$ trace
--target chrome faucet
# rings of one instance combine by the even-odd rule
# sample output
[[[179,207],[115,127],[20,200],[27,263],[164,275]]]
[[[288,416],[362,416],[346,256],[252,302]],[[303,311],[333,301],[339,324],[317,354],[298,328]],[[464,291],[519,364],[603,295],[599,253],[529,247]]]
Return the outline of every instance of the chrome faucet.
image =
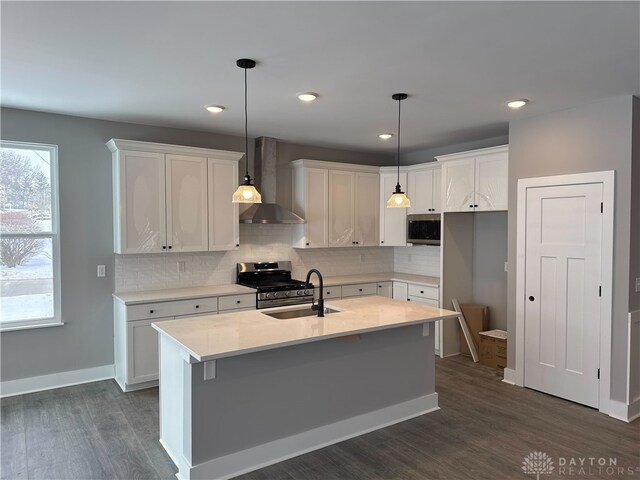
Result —
[[[316,306],[313,302],[313,297],[312,300],[312,304],[311,309],[318,312],[318,317],[324,317],[324,309],[323,286],[323,278],[321,273],[316,269],[312,269],[307,272],[305,283],[310,285],[310,278],[313,273],[317,275],[319,282],[319,297]]]

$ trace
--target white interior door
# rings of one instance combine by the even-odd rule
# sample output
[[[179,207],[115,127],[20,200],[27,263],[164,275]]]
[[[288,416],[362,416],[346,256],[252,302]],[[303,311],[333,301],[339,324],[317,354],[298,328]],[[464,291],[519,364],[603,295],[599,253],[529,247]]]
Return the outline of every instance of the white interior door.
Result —
[[[525,297],[525,339],[524,385],[528,387],[593,407],[599,406],[600,303],[602,241],[602,220],[601,205],[604,187],[599,183],[570,185],[529,188],[526,195]]]

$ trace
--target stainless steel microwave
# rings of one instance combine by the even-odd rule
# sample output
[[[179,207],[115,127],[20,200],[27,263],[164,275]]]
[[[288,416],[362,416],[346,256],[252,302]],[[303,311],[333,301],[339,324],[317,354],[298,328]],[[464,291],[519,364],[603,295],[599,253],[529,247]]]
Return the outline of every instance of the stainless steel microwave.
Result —
[[[407,242],[409,243],[427,245],[440,245],[441,237],[441,218],[440,214],[411,214],[407,216]]]

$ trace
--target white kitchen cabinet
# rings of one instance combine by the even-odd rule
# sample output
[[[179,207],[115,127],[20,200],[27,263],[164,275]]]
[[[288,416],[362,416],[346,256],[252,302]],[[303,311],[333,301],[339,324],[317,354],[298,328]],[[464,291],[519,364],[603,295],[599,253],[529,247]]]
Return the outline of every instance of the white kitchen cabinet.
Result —
[[[393,169],[382,167],[380,175],[380,195],[379,199],[380,211],[380,234],[379,245],[384,246],[406,246],[406,231],[407,227],[406,222],[407,208],[387,208],[386,203],[388,199],[394,191],[397,181],[397,172]],[[405,189],[407,184],[407,174],[404,172],[400,172],[400,183]]]
[[[165,155],[166,173],[166,211],[167,233],[167,248],[175,252],[185,252],[204,251],[208,250],[207,181],[207,158],[182,155]]]
[[[347,164],[301,159],[293,162],[293,211],[305,219],[306,223],[298,227],[297,239],[293,245],[297,248],[350,247],[378,245],[379,214],[378,199],[379,180],[378,167]]]
[[[393,291],[392,282],[378,282],[377,285],[377,295],[389,298],[393,298]]]
[[[328,198],[329,204],[329,247],[343,247],[356,245],[355,234],[355,175],[353,172],[338,170],[329,170],[329,194]]]
[[[230,214],[208,216],[211,199],[209,192],[208,157],[227,161],[236,165],[236,170],[228,169],[224,181],[234,187],[237,183],[237,162],[242,157],[241,153],[154,143],[112,139],[106,144],[112,153],[113,171],[114,252],[120,254],[207,251],[209,247],[210,230],[237,232],[237,208]],[[213,249],[232,249],[237,245],[238,241],[225,243],[227,248],[218,247]],[[221,203],[214,215],[224,207]]]
[[[355,213],[356,231],[355,236],[356,246],[378,246],[380,220],[379,219],[379,175],[375,173],[356,172],[355,175]]]
[[[362,284],[342,285],[342,298],[371,295],[377,295],[377,283],[366,283]]]
[[[128,340],[127,344],[129,361],[127,377],[130,384],[137,384],[152,381],[157,381],[159,373],[158,354],[158,343],[157,332],[152,328],[151,323],[157,321],[170,320],[174,317],[167,318],[140,320],[128,322],[127,327],[127,336]]]
[[[237,203],[232,203],[231,199],[237,185],[232,179],[238,179],[238,165],[236,161],[208,157],[208,251],[232,250],[239,247],[239,207]]]
[[[492,211],[506,210],[508,206],[508,146],[503,146],[437,157],[438,161],[442,163],[442,192],[443,212]]]
[[[407,214],[419,214],[440,213],[441,181],[441,166],[431,162],[423,165],[408,167],[407,172],[407,194],[411,202],[411,207],[407,210]]]
[[[322,168],[306,168],[301,161],[294,162],[293,183],[293,212],[305,219],[306,223],[298,226],[299,232],[298,239],[294,246],[300,248],[320,248],[329,246],[329,170]]]
[[[394,281],[393,284],[393,290],[392,294],[394,299],[401,300],[407,300],[408,296],[408,288],[407,283]]]
[[[159,253],[166,250],[166,199],[164,155],[159,153],[122,150],[114,154],[113,171],[114,203],[114,251],[121,254],[138,253]]]

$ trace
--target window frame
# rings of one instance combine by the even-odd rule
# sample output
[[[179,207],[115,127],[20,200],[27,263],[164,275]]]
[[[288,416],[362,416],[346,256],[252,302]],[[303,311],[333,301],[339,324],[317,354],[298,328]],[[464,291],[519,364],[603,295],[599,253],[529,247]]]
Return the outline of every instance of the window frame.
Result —
[[[53,300],[53,307],[54,313],[53,317],[42,318],[4,322],[0,322],[0,332],[12,331],[64,325],[61,308],[61,264],[59,208],[59,184],[58,145],[48,144],[0,140],[0,149],[8,148],[21,150],[45,150],[49,152],[50,156],[51,211],[51,231],[46,233],[0,233],[0,238],[14,238],[29,237],[51,239],[52,249]]]

